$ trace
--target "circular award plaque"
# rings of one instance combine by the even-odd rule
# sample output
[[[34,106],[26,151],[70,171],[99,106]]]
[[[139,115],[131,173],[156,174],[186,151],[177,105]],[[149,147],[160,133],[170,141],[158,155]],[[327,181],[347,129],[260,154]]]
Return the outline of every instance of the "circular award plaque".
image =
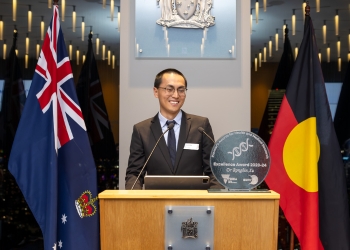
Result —
[[[268,148],[263,140],[257,135],[253,133],[245,131],[233,131],[226,134],[217,140],[212,149],[210,157],[210,164],[212,172],[218,181],[224,186],[229,189],[238,190],[250,190],[258,186],[266,177],[270,167],[270,156]]]

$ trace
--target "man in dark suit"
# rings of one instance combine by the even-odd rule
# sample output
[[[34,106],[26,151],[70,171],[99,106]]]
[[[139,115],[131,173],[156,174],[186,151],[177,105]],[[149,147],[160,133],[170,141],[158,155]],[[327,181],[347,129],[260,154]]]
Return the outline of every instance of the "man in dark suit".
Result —
[[[197,130],[201,126],[209,136],[213,138],[212,128],[207,118],[194,115],[188,114],[181,110],[186,98],[187,85],[187,81],[184,75],[176,69],[165,69],[156,75],[153,89],[155,98],[158,98],[160,106],[160,112],[153,117],[134,125],[130,148],[130,153],[126,175],[125,189],[131,189],[141,170],[157,141],[166,130],[170,123],[174,123],[174,127],[165,134],[154,151],[147,164],[144,171],[136,183],[134,189],[142,189],[145,172],[149,175],[210,175],[210,180],[211,188],[222,188],[213,175],[211,171],[209,162],[211,150],[214,143],[205,135]]]

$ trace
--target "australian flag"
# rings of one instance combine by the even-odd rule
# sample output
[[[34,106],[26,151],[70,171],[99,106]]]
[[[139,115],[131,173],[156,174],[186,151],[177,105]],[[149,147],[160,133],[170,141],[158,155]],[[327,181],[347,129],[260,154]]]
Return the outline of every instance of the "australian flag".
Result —
[[[82,113],[79,106],[75,90],[70,62],[67,53],[62,32],[60,27],[58,7],[56,4],[53,9],[53,17],[45,38],[25,106],[14,141],[9,161],[9,169],[14,176],[43,233],[45,249],[61,249],[99,249],[99,224],[96,171]]]

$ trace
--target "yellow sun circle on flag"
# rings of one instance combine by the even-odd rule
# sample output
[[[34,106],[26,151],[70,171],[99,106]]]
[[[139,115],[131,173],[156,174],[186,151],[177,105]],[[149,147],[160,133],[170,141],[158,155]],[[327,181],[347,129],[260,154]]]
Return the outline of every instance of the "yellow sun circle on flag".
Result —
[[[294,183],[308,192],[318,192],[318,162],[320,154],[320,145],[316,129],[316,117],[312,117],[307,119],[295,126],[286,139],[283,151],[283,160],[284,166],[289,177]]]

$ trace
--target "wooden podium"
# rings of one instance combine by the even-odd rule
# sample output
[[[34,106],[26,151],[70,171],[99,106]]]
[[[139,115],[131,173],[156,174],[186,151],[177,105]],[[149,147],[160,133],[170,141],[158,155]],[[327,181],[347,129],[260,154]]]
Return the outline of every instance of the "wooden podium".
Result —
[[[214,225],[214,249],[219,250],[229,249],[250,250],[277,250],[279,204],[280,195],[272,191],[268,193],[209,193],[205,190],[126,190],[107,190],[99,194],[100,206],[100,224],[101,250],[127,250],[132,249],[143,250],[160,250],[165,249],[164,239],[165,219],[165,206],[169,205],[176,206],[215,206]]]

